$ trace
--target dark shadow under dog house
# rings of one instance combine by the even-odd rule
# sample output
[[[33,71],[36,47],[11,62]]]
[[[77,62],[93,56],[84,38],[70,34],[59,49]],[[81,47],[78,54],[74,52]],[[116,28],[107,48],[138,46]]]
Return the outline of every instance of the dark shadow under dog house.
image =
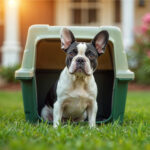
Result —
[[[44,105],[44,100],[50,87],[58,78],[61,71],[65,66],[65,54],[60,48],[60,33],[61,27],[44,25],[35,25],[30,27],[28,34],[28,36],[23,58],[22,65],[20,69],[16,71],[15,75],[17,79],[21,80],[22,89],[24,106],[25,115],[27,121],[34,122],[41,120],[40,114],[41,110]],[[99,63],[97,70],[94,74],[96,82],[98,86],[98,96],[97,98],[98,106],[97,123],[103,123],[112,122],[118,119],[120,123],[122,123],[124,114],[126,99],[127,92],[128,82],[134,78],[134,74],[128,69],[126,55],[123,49],[122,42],[121,34],[119,29],[115,27],[68,27],[74,34],[78,42],[79,41],[83,41],[90,42],[93,37],[101,30],[108,30],[110,37],[108,45],[107,45],[105,54],[99,57],[98,61]]]

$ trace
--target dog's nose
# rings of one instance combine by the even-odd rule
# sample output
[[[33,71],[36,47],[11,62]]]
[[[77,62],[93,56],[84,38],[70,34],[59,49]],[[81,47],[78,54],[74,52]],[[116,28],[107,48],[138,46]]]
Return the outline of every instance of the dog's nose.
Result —
[[[76,60],[76,62],[81,64],[85,62],[84,58],[80,57],[79,56]]]

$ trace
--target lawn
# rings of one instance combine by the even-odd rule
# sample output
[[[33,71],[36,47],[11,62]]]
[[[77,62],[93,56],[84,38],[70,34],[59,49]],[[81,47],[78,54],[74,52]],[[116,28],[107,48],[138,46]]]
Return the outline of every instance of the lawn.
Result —
[[[68,125],[60,127],[57,129],[53,129],[52,126],[45,123],[40,123],[35,125],[27,123],[24,118],[23,106],[22,101],[22,97],[20,92],[0,92],[0,149],[5,150],[11,149],[16,150],[25,150],[29,149],[33,150],[35,149],[40,150],[44,149],[73,150],[77,149],[82,150],[96,150],[100,149],[109,150],[113,149],[114,150],[150,150],[150,92],[129,92],[127,99],[126,111],[124,120],[124,124],[121,126],[116,123],[112,124],[102,125],[95,129],[91,129],[87,126],[79,125],[74,126],[72,125]]]

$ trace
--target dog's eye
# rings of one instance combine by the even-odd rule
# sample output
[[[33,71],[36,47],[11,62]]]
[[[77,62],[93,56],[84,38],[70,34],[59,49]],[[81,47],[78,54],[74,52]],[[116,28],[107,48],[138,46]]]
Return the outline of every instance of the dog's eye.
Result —
[[[87,57],[92,60],[96,58],[96,55],[91,51],[87,51],[86,54]]]
[[[95,57],[95,56],[91,54],[89,55],[88,56],[89,59],[94,59]]]
[[[95,59],[95,55],[91,53],[90,53],[87,55],[89,59]]]
[[[69,55],[71,57],[75,56],[75,53],[74,52],[70,52]]]
[[[77,50],[75,49],[73,49],[69,54],[70,57],[73,57],[77,54]]]

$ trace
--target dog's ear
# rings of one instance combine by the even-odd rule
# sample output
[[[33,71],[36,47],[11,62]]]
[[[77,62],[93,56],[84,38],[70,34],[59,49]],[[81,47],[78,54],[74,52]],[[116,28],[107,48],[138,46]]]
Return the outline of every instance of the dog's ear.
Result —
[[[103,54],[105,51],[105,49],[109,39],[109,35],[107,31],[106,30],[102,30],[104,31],[99,32],[94,38],[92,41],[93,46],[95,47],[99,55]]]
[[[70,30],[66,28],[62,28],[60,35],[61,33],[61,47],[65,52],[69,47],[75,40],[75,38],[73,34]]]

